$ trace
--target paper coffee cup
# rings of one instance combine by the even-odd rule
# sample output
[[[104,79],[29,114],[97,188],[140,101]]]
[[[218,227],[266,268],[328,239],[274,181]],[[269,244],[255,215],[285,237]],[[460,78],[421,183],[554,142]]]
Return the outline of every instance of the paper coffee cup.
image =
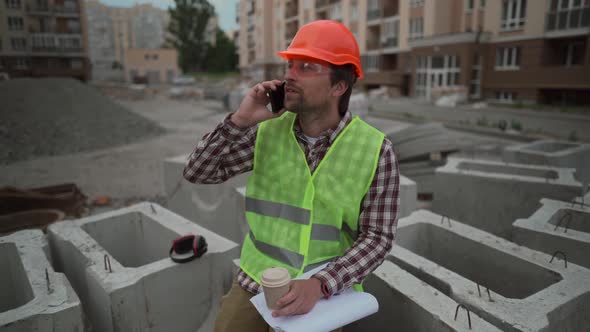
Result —
[[[261,284],[263,288],[264,295],[268,308],[272,310],[279,309],[276,303],[279,299],[289,291],[291,278],[287,269],[282,267],[272,267],[274,268],[269,268],[263,271],[261,279]]]

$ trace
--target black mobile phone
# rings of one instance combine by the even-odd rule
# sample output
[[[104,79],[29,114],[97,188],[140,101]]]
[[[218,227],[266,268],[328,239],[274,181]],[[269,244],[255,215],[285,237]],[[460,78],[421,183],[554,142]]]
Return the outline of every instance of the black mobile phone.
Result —
[[[281,111],[284,107],[285,87],[285,81],[283,81],[282,84],[278,85],[276,89],[276,90],[269,89],[268,91],[268,95],[270,99],[271,106],[271,110],[273,113],[277,113]]]

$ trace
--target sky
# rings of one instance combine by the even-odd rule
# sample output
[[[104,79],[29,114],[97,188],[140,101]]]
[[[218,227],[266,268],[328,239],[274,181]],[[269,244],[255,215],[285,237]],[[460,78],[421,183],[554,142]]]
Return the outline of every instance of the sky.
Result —
[[[236,5],[239,0],[208,0],[215,8],[215,10],[219,18],[219,25],[221,29],[227,32],[229,30],[236,30],[238,27],[235,21],[236,15]],[[136,3],[151,3],[155,6],[165,9],[174,4],[174,0],[99,0],[103,3],[112,6],[125,7],[129,7]]]

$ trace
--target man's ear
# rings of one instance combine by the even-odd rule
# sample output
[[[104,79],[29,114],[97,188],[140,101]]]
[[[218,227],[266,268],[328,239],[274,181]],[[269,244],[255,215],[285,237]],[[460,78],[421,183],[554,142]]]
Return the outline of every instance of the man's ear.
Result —
[[[332,96],[337,97],[341,96],[347,91],[348,87],[348,86],[344,80],[340,80],[340,81],[333,85],[332,88]]]

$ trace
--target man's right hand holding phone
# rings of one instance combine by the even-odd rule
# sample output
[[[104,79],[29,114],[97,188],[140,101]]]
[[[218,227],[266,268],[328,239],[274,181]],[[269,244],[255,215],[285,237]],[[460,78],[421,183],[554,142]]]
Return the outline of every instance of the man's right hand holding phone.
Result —
[[[278,117],[285,112],[284,108],[276,114],[268,110],[267,106],[270,101],[267,91],[270,90],[275,91],[283,82],[279,80],[273,80],[271,81],[266,81],[256,84],[248,93],[241,102],[237,112],[232,115],[230,119],[235,125],[241,128],[247,128],[253,126],[266,120]]]

